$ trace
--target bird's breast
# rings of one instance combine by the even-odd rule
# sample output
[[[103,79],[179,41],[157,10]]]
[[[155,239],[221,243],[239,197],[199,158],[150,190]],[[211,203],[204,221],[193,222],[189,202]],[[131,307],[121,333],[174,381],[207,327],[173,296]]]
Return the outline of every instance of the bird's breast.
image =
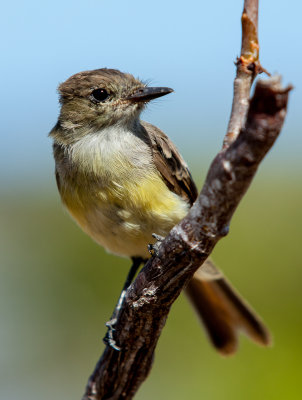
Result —
[[[110,251],[122,255],[148,257],[147,244],[153,242],[152,233],[165,236],[174,225],[187,213],[189,206],[182,198],[170,191],[155,167],[149,147],[139,139],[123,135],[122,140],[118,140],[114,132],[110,142],[107,138],[96,139],[85,141],[74,146],[70,153],[71,165],[75,165],[68,170],[72,172],[71,178],[60,179],[61,183],[60,193],[63,201],[70,213],[82,228],[96,241]]]

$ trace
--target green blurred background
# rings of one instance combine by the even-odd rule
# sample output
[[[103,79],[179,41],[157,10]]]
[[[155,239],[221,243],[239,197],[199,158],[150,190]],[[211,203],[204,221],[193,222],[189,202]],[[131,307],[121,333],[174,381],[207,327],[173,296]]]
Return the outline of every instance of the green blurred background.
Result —
[[[0,325],[0,398],[5,400],[72,399],[81,397],[89,375],[103,350],[104,323],[110,316],[129,266],[129,261],[107,254],[80,231],[61,206],[54,181],[50,141],[45,137],[56,120],[58,109],[55,87],[70,75],[81,70],[106,66],[119,68],[146,79],[153,78],[153,84],[173,87],[177,91],[149,108],[143,118],[161,127],[177,144],[190,166],[200,188],[210,161],[220,148],[230,109],[234,68],[232,61],[239,52],[241,1],[206,4],[195,1],[180,3],[155,1],[148,5],[137,1],[113,3],[100,1],[51,2],[44,5],[31,1],[5,4],[1,27],[6,62],[1,65],[2,88],[1,105],[2,115],[0,171],[1,184]],[[300,242],[302,238],[301,183],[302,176],[300,123],[301,85],[301,55],[295,53],[300,31],[301,2],[293,1],[290,5],[270,0],[260,7],[260,34],[263,65],[273,72],[278,69],[296,88],[291,97],[289,114],[281,137],[265,160],[233,219],[229,236],[219,243],[213,255],[214,260],[266,321],[274,337],[273,347],[266,349],[260,348],[242,337],[238,354],[225,360],[211,348],[184,296],[180,297],[173,306],[157,348],[152,373],[137,394],[137,400],[166,399],[301,399],[302,310]]]

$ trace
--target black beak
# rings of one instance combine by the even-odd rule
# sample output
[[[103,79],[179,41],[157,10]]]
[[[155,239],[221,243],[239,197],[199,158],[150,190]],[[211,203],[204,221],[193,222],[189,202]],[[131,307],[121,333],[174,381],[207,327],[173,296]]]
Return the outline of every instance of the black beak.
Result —
[[[165,87],[142,87],[144,88],[140,88],[130,96],[126,97],[126,100],[130,100],[134,102],[147,102],[151,100],[168,94],[174,91],[173,90],[173,89]]]

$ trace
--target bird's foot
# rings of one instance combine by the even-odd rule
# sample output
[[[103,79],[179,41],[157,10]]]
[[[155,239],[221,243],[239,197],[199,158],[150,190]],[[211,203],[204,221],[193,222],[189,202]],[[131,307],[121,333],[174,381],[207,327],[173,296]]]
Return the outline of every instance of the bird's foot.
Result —
[[[114,338],[114,333],[115,329],[114,327],[117,321],[117,319],[115,318],[113,318],[106,323],[107,331],[107,332],[104,338],[103,337],[103,342],[107,345],[113,348],[114,350],[119,351],[122,349],[119,346],[118,347]]]
[[[162,236],[158,235],[154,233],[153,232],[152,237],[156,239],[156,243],[148,245],[148,249],[149,253],[153,256],[158,256],[159,250],[159,248],[161,244],[165,238]]]

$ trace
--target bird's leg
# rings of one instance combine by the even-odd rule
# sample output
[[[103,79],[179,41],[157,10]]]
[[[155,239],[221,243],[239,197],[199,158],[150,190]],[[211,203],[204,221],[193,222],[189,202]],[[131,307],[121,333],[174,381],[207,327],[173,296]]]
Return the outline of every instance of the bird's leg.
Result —
[[[116,342],[113,337],[113,333],[115,329],[114,327],[117,321],[127,290],[131,283],[139,267],[144,261],[142,258],[136,257],[132,257],[132,265],[129,271],[121,293],[118,302],[110,319],[106,324],[108,329],[103,341],[114,349],[119,351],[121,349],[116,344]]]
[[[157,256],[158,254],[159,248],[161,244],[165,238],[162,236],[158,235],[154,233],[153,232],[152,237],[156,239],[156,243],[152,244],[149,244],[148,247],[149,253],[153,256]]]

